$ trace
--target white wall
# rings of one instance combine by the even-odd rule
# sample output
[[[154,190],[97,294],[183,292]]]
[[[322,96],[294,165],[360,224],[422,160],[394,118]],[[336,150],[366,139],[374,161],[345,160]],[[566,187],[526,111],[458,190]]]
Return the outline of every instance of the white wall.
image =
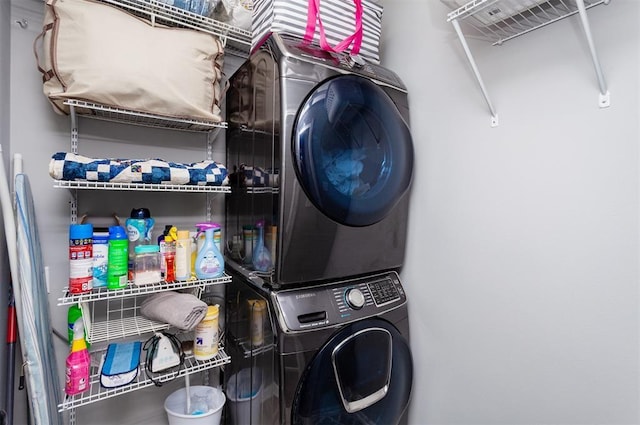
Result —
[[[416,380],[410,414],[411,424],[639,424],[638,357],[638,192],[639,33],[640,1],[613,0],[610,5],[597,7],[588,12],[610,90],[612,106],[604,110],[597,108],[597,86],[579,22],[574,17],[497,47],[469,40],[500,118],[500,127],[491,128],[486,107],[450,24],[445,23],[447,9],[437,0],[385,0],[383,63],[399,73],[409,88],[416,157],[407,262],[402,274],[409,296]],[[11,20],[27,17],[31,25],[25,30],[11,25],[11,151],[25,154],[25,170],[32,180],[43,245],[46,262],[51,267],[54,292],[63,286],[66,269],[65,243],[68,223],[67,193],[51,187],[46,165],[53,151],[68,150],[68,119],[54,115],[42,94],[31,47],[42,18],[40,0],[14,0]],[[81,152],[91,155],[112,154],[125,147],[133,155],[143,155],[150,145],[162,146],[157,155],[184,155],[185,161],[197,154],[201,142],[192,136],[179,141],[185,149],[170,149],[176,141],[163,133],[81,120]],[[172,388],[146,390],[79,409],[79,423],[157,423],[163,420],[162,396]],[[112,208],[124,214],[138,199],[126,196],[88,199],[94,213]],[[55,328],[65,329],[64,309],[56,307],[57,291],[50,296]],[[62,364],[66,347],[56,341],[58,364]],[[169,218],[183,214],[178,207],[170,207]],[[32,15],[24,8],[29,5],[39,12]]]
[[[638,359],[638,189],[639,1],[617,0],[589,11],[591,25],[611,94],[611,108],[598,109],[596,80],[578,17],[573,17],[496,47],[476,40],[468,40],[500,118],[500,127],[491,128],[488,111],[441,1],[385,1],[383,62],[401,75],[409,89],[416,162],[409,228],[408,255],[402,275],[408,293],[416,374],[410,424],[639,424]]]

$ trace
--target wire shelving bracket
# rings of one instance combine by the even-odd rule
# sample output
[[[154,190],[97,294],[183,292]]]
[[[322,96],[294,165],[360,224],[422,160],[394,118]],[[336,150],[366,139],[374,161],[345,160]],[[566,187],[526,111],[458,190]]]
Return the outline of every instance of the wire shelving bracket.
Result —
[[[598,104],[600,108],[610,107],[610,96],[596,49],[587,14],[589,8],[602,4],[609,4],[611,0],[472,0],[459,6],[459,0],[442,0],[442,2],[455,9],[447,15],[447,21],[451,23],[461,43],[491,115],[491,126],[495,128],[499,124],[497,112],[492,103],[459,21],[464,21],[475,36],[491,42],[495,46],[527,33],[575,14],[579,14],[586,40],[590,51],[599,89]]]

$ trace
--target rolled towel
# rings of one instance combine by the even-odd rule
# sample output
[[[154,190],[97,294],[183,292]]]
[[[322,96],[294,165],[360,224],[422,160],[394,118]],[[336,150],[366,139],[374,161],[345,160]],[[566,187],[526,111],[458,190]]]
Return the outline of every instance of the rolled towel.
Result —
[[[193,330],[198,323],[206,316],[208,305],[192,294],[186,294],[169,291],[154,294],[145,299],[141,306],[141,314],[150,319],[167,323],[182,330],[188,331]]]

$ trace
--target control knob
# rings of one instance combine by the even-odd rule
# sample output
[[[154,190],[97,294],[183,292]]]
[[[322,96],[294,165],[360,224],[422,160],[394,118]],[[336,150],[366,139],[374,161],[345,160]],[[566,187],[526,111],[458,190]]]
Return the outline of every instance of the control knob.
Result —
[[[357,310],[362,308],[365,303],[365,299],[364,295],[360,289],[356,288],[351,288],[346,291],[345,296],[347,304],[352,308]]]

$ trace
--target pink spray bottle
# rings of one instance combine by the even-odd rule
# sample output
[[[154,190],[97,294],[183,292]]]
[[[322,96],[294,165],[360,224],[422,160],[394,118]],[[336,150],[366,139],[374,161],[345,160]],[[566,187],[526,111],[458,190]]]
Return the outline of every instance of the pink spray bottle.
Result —
[[[72,343],[71,350],[66,360],[65,387],[65,393],[68,395],[73,395],[81,393],[89,389],[90,385],[90,369],[91,361],[90,356],[84,336],[84,325],[80,317],[74,324],[74,333]]]

